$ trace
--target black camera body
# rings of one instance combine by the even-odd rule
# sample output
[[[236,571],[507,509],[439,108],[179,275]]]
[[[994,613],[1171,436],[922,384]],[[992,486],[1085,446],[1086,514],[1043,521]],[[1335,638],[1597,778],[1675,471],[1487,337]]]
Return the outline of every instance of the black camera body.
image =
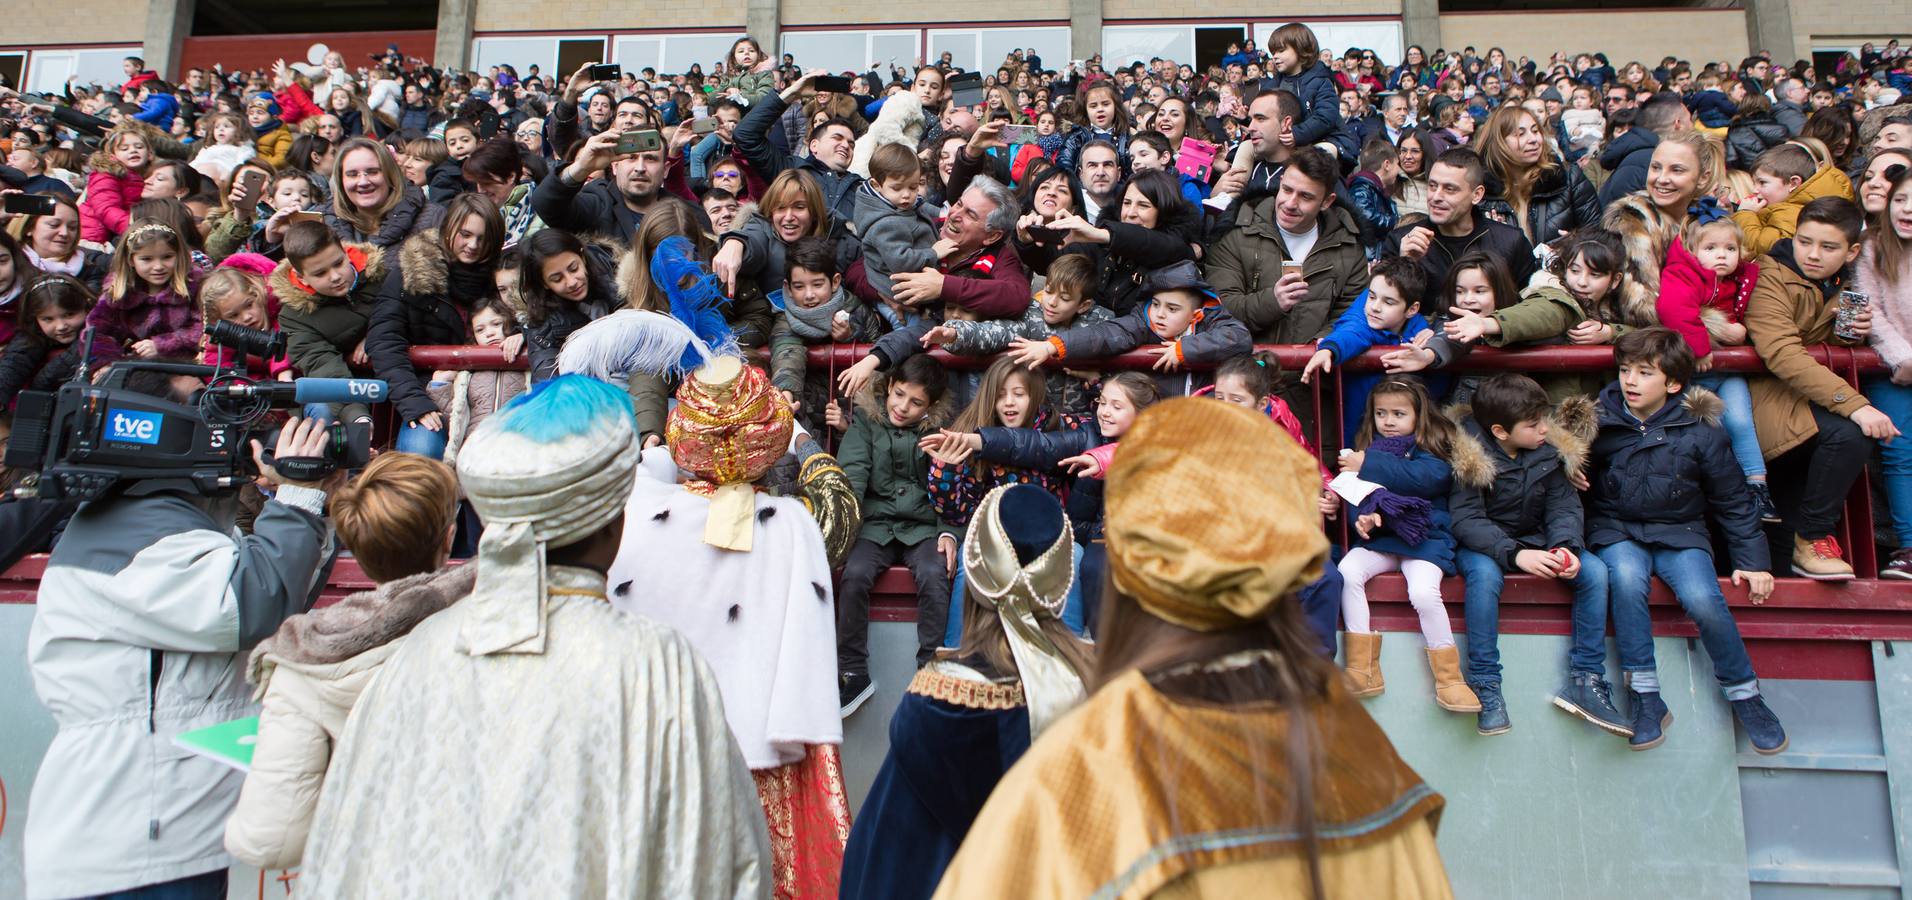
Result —
[[[382,401],[386,386],[381,380],[299,379],[293,382],[255,381],[244,374],[247,351],[270,359],[284,351],[283,336],[217,323],[206,332],[214,344],[233,348],[239,362],[231,367],[174,362],[123,361],[111,364],[97,384],[85,380],[84,366],[75,379],[52,392],[22,391],[16,406],[13,433],[4,462],[8,467],[33,472],[15,490],[22,496],[61,500],[94,500],[135,487],[143,493],[169,489],[212,496],[236,490],[258,475],[249,442],[256,439],[269,448],[276,442],[276,428],[269,411],[317,402]],[[369,459],[369,426],[332,424],[324,456],[280,461],[278,465],[300,480],[315,480],[337,468],[361,469]],[[208,383],[186,404],[124,387],[127,377],[142,370],[203,379]],[[90,347],[90,332],[81,339]]]

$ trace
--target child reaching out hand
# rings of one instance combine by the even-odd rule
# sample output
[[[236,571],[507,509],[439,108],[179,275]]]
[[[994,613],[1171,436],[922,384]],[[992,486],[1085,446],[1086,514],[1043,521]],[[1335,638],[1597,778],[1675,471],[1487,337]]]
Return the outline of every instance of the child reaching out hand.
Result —
[[[1426,276],[1417,261],[1404,257],[1390,257],[1374,265],[1368,290],[1341,316],[1304,368],[1300,380],[1310,384],[1318,373],[1331,372],[1335,362],[1355,358],[1376,345],[1405,345],[1430,327],[1419,312],[1426,289]],[[1344,434],[1353,434],[1364,428],[1361,410],[1362,398],[1381,380],[1376,375],[1361,375],[1344,380]]]
[[[1182,261],[1150,273],[1144,287],[1152,300],[1131,313],[1108,322],[1050,336],[1042,341],[1019,339],[1012,342],[1008,357],[1033,369],[1052,359],[1104,358],[1145,347],[1156,356],[1152,369],[1166,374],[1189,365],[1214,362],[1252,351],[1252,340],[1245,326],[1223,307],[1192,261]],[[1169,395],[1185,395],[1198,386],[1192,376],[1174,379],[1173,389],[1163,391]]]

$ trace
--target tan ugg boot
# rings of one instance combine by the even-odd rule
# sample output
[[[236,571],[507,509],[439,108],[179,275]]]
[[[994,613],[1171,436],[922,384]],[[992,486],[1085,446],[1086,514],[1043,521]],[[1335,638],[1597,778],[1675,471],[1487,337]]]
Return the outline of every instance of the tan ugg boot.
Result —
[[[1352,695],[1359,698],[1375,696],[1383,693],[1385,686],[1379,663],[1381,637],[1380,633],[1365,633],[1345,632],[1344,670],[1347,686]]]
[[[1428,648],[1427,652],[1435,684],[1436,703],[1444,709],[1456,712],[1477,713],[1482,709],[1478,697],[1462,678],[1457,647],[1452,645],[1438,649]]]

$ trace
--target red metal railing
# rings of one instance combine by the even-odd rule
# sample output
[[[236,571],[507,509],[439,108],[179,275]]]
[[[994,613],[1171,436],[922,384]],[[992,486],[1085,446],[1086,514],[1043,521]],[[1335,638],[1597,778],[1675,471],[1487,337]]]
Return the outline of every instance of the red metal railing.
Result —
[[[1869,489],[1863,476],[1849,495],[1839,534],[1861,578],[1841,584],[1782,577],[1772,599],[1753,607],[1743,588],[1721,585],[1763,672],[1782,677],[1786,674],[1870,678],[1870,657],[1864,640],[1912,640],[1912,582],[1879,580],[1871,532],[1872,515]],[[1609,346],[1560,346],[1517,351],[1475,350],[1451,371],[1556,373],[1609,371],[1613,364]],[[1516,574],[1508,577],[1501,610],[1502,630],[1511,633],[1565,633],[1571,602],[1570,591],[1557,583]],[[1373,350],[1336,368],[1334,375],[1312,386],[1314,436],[1324,458],[1331,461],[1341,443],[1339,407],[1341,372],[1378,372],[1385,349]],[[412,361],[425,369],[525,369],[524,357],[507,363],[498,350],[468,346],[424,346],[412,348]],[[1386,630],[1417,630],[1417,623],[1398,576],[1385,576],[1369,588],[1377,626]],[[1871,349],[1818,346],[1807,351],[1856,387],[1864,377],[1886,374],[1886,367]],[[907,570],[895,569],[878,580],[873,618],[893,621],[914,618],[913,593]],[[0,575],[0,602],[31,602],[45,558],[33,558]],[[832,377],[868,354],[869,345],[828,345],[809,348],[809,366]],[[1652,600],[1657,633],[1679,636],[1697,635],[1668,590],[1656,582]],[[1730,347],[1715,351],[1715,372],[1763,374],[1763,365],[1751,347]],[[1100,360],[1069,360],[1067,368],[1104,370],[1146,369],[1154,357],[1136,353]],[[1315,349],[1307,345],[1271,345],[1258,348],[1272,352],[1292,379]],[[334,596],[371,584],[348,559],[335,572],[327,592]],[[987,366],[989,358],[959,357],[937,350],[930,353],[951,369],[973,369]],[[1443,588],[1458,627],[1462,584],[1450,578]],[[1775,570],[1785,571],[1785,559],[1775,559]]]

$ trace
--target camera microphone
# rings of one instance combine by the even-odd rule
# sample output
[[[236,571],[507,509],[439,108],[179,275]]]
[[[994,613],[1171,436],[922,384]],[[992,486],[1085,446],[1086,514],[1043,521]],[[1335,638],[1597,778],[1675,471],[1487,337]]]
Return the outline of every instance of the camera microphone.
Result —
[[[386,381],[374,379],[330,378],[300,378],[292,382],[263,382],[255,384],[235,384],[212,388],[215,393],[232,398],[266,397],[275,407],[314,403],[376,403],[387,399],[389,389]]]
[[[373,379],[337,378],[300,378],[292,383],[295,403],[377,403],[387,399],[389,389],[386,381]]]

